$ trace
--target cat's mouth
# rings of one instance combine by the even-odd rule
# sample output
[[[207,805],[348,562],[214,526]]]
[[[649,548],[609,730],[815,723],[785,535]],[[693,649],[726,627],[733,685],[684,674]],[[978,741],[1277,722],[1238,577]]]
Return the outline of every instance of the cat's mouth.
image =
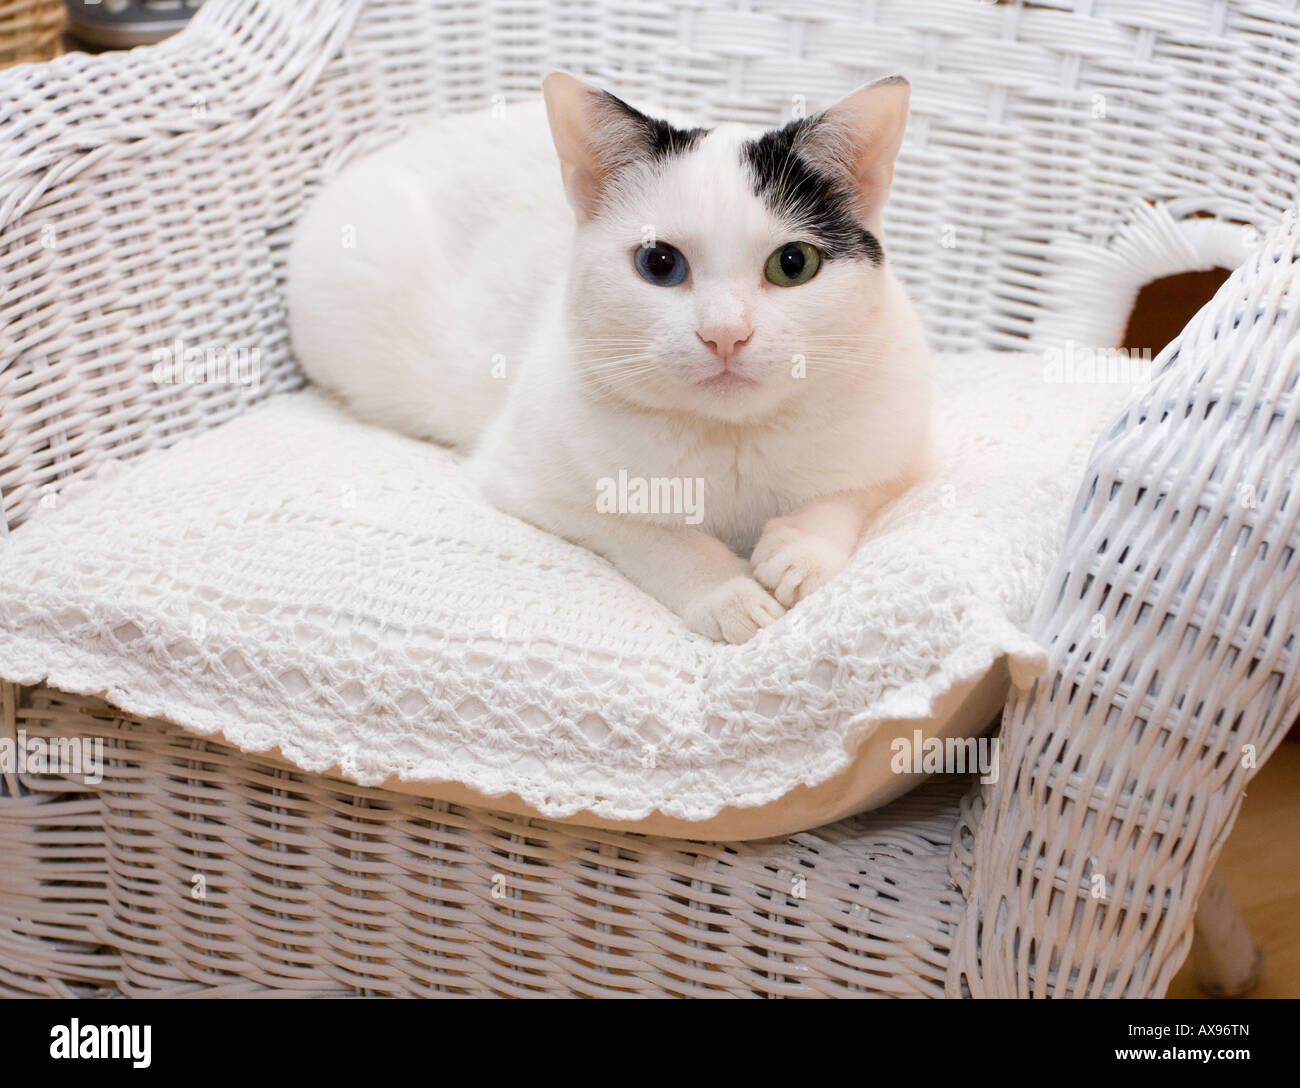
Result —
[[[717,392],[723,392],[738,391],[751,388],[757,384],[754,379],[746,377],[732,370],[724,369],[696,383],[697,387]]]

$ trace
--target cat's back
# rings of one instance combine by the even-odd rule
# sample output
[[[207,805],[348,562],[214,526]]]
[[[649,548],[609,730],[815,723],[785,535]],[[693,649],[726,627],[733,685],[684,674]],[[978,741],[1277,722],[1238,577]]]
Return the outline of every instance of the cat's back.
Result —
[[[505,390],[562,292],[572,227],[541,101],[531,101],[474,113],[448,115],[350,164],[326,184],[300,223],[289,256],[289,323],[295,353],[310,378],[339,395],[362,418],[456,446],[470,446],[504,400]]]

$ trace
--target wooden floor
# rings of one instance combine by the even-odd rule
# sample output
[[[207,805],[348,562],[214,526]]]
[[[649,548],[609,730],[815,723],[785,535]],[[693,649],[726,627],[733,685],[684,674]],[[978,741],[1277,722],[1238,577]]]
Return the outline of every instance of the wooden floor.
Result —
[[[1221,856],[1221,869],[1263,952],[1262,975],[1258,986],[1248,998],[1300,998],[1300,843],[1300,742],[1285,741],[1249,786],[1239,818]],[[1188,962],[1171,985],[1168,997],[1200,997]]]

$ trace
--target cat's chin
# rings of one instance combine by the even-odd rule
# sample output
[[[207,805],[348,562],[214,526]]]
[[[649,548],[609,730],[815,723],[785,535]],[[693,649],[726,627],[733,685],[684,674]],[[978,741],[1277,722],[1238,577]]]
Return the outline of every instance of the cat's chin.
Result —
[[[613,385],[596,382],[590,385],[605,406],[610,407],[618,402],[635,411],[648,411],[734,425],[758,421],[772,414],[785,401],[766,382],[729,371],[681,384],[666,384],[653,391],[646,390],[624,391]]]

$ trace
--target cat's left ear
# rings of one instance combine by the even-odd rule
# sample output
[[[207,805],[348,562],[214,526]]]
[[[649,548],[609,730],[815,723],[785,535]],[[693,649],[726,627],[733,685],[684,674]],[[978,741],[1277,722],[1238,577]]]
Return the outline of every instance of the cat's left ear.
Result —
[[[571,204],[581,218],[588,219],[595,215],[615,173],[648,152],[648,140],[655,122],[613,95],[567,72],[552,69],[543,79],[542,88],[554,144],[560,160],[563,181]]]
[[[911,86],[903,76],[894,76],[864,86],[854,91],[818,115],[810,131],[805,152],[828,168],[846,173],[856,194],[856,211],[863,222],[879,225],[880,214],[888,197],[894,169],[906,126]]]

